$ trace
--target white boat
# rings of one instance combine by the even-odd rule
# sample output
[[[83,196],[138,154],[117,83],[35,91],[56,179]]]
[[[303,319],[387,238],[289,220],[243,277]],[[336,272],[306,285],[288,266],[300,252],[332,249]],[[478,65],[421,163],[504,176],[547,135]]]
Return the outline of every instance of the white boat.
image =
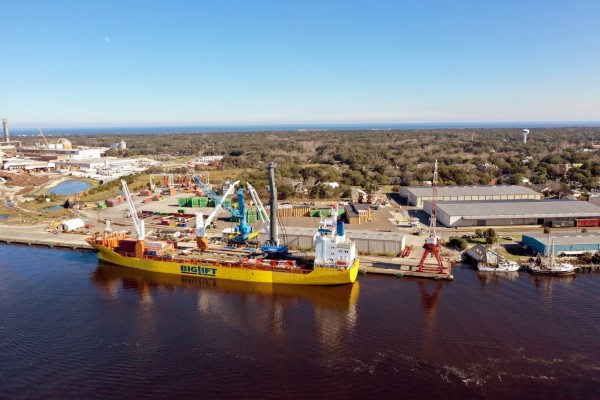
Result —
[[[548,252],[548,257],[544,257],[540,254],[531,262],[528,268],[532,274],[541,274],[564,275],[575,274],[575,269],[573,265],[569,263],[557,260],[554,255],[554,239],[553,237]]]
[[[512,260],[508,260],[503,257],[500,253],[499,248],[499,238],[496,251],[489,249],[487,250],[480,260],[477,265],[478,270],[482,272],[512,272],[520,270],[520,265],[516,261]]]
[[[477,266],[478,270],[482,272],[512,272],[520,270],[520,265],[516,261],[512,260],[502,260],[495,264],[488,264],[480,261]]]

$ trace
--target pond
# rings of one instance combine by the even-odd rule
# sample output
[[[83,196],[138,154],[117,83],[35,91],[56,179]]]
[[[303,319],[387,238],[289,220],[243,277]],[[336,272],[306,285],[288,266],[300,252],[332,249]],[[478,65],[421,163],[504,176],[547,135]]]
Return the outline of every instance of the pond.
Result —
[[[58,204],[53,206],[45,207],[41,210],[46,211],[60,210],[62,207],[62,205]]]
[[[70,180],[61,183],[56,186],[48,191],[47,194],[51,194],[54,193],[58,195],[70,195],[89,189],[92,185],[83,181],[74,180]]]

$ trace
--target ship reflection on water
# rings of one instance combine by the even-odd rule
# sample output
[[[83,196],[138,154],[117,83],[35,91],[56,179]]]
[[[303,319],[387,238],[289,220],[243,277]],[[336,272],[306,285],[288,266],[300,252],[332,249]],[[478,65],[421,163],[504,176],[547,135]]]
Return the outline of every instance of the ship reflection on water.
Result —
[[[344,331],[351,330],[356,326],[357,318],[356,307],[360,290],[358,281],[352,284],[326,287],[322,286],[292,285],[221,280],[150,272],[117,266],[101,262],[94,272],[92,278],[94,282],[109,298],[114,300],[132,293],[137,293],[142,304],[153,304],[163,292],[179,291],[196,293],[196,312],[206,320],[218,320],[234,328],[269,334],[275,337],[284,335],[285,315],[287,311],[309,305],[314,309],[314,318],[319,342],[328,348],[338,345]],[[263,312],[254,312],[260,308]]]

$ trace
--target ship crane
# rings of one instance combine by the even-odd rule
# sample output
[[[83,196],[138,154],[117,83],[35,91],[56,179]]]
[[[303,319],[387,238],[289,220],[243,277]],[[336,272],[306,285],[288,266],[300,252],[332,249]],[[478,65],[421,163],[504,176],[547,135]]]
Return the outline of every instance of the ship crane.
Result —
[[[239,224],[235,228],[233,237],[229,237],[232,244],[240,245],[247,244],[252,239],[257,236],[259,232],[253,230],[252,226],[248,225],[247,220],[246,207],[245,209],[244,189],[240,188],[237,192],[238,204],[239,208],[234,208],[226,203],[222,203],[222,198],[201,181],[199,177],[194,176],[194,180],[199,184],[207,196],[215,202],[215,205],[221,203],[223,208],[230,213],[231,216],[239,220]]]
[[[432,192],[431,211],[429,232],[428,236],[425,240],[424,247],[425,251],[420,261],[418,268],[418,272],[423,272],[424,263],[428,255],[434,256],[437,261],[439,269],[439,273],[444,273],[443,263],[440,254],[440,239],[437,235],[436,230],[436,219],[437,197],[438,169],[438,163],[436,159],[434,166],[434,171],[432,183]]]
[[[144,221],[139,218],[131,195],[127,185],[126,181],[122,179],[121,182],[125,196],[127,201],[127,205],[131,216],[136,234],[136,238],[137,240],[135,248],[136,257],[143,257],[144,251],[145,228]]]
[[[223,207],[224,202],[226,198],[232,194],[235,188],[239,183],[239,181],[236,181],[232,184],[231,184],[223,196],[221,197],[219,203],[215,202],[215,207],[212,213],[208,216],[206,220],[203,220],[203,213],[196,213],[196,239],[197,247],[205,251],[208,247],[208,241],[206,233],[206,229],[211,223],[213,219],[217,214]]]

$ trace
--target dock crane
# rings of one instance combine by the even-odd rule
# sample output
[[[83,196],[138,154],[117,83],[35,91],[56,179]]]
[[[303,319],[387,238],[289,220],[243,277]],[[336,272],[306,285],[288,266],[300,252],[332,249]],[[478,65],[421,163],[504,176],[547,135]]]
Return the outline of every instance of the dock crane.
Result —
[[[438,163],[436,159],[434,166],[434,171],[432,185],[432,193],[431,210],[429,234],[425,240],[424,247],[425,251],[420,261],[418,268],[418,272],[423,272],[424,263],[428,255],[430,254],[436,258],[439,269],[439,273],[444,273],[443,263],[440,254],[440,238],[437,236],[436,229],[437,193],[438,173]]]
[[[199,177],[194,176],[194,179],[203,190],[207,196],[215,202],[215,206],[220,203],[222,203],[222,207],[229,212],[231,216],[238,219],[239,223],[234,230],[234,235],[230,239],[230,244],[240,245],[244,245],[257,236],[259,232],[253,230],[252,226],[248,225],[247,220],[246,207],[245,209],[244,189],[240,188],[237,192],[237,195],[239,208],[235,208],[223,202],[223,199],[204,183],[203,183]]]
[[[236,181],[232,184],[231,184],[218,203],[215,200],[215,207],[212,213],[208,216],[206,220],[203,219],[203,213],[196,213],[196,239],[197,247],[202,250],[206,250],[208,247],[208,240],[206,234],[206,229],[211,223],[213,219],[217,214],[223,207],[224,202],[227,197],[232,194],[235,188],[239,183],[239,181]]]
[[[136,237],[137,241],[135,247],[135,254],[137,258],[142,258],[144,253],[145,247],[144,241],[145,237],[145,225],[143,220],[139,219],[134,203],[126,182],[123,178],[121,182],[125,196],[127,201],[127,205],[131,216],[136,233]]]

